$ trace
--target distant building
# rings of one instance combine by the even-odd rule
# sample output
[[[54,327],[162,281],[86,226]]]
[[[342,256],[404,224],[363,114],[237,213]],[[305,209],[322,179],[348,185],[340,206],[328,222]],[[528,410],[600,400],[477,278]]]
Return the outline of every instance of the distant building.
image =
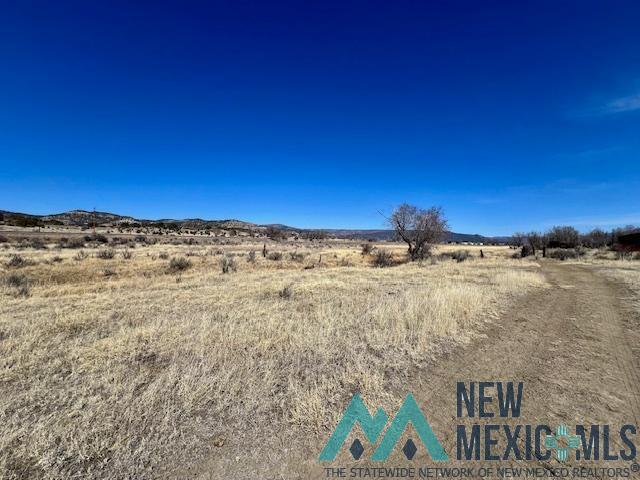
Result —
[[[618,236],[616,245],[616,249],[622,251],[640,251],[640,230],[637,231],[620,235]]]

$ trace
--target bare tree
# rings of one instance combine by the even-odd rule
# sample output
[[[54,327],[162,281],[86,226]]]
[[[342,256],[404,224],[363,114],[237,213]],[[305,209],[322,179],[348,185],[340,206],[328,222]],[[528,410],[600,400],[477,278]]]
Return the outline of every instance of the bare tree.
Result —
[[[301,232],[301,238],[311,240],[319,240],[326,239],[330,236],[325,231],[319,230],[310,230],[306,231]]]
[[[574,228],[570,226],[554,226],[547,234],[549,240],[548,245],[551,248],[576,248],[580,243],[580,236],[578,231]]]
[[[429,253],[432,245],[444,239],[448,224],[441,207],[432,207],[428,209],[421,209],[415,206],[407,204],[402,204],[396,208],[389,219],[389,223],[394,229],[398,237],[408,245],[408,253],[411,260],[417,260],[426,257]]]
[[[581,241],[586,247],[591,248],[601,248],[606,246],[610,238],[610,234],[598,228],[596,228],[582,235],[581,236]]]
[[[516,232],[512,234],[510,243],[513,247],[517,248],[523,246],[526,235],[524,233],[520,232]]]
[[[284,230],[277,228],[273,226],[268,226],[265,231],[266,236],[271,239],[277,241],[285,240],[287,238],[287,234]]]
[[[537,232],[533,231],[526,234],[526,239],[533,255],[535,255],[537,250],[543,249],[546,245],[546,241],[545,236]]]

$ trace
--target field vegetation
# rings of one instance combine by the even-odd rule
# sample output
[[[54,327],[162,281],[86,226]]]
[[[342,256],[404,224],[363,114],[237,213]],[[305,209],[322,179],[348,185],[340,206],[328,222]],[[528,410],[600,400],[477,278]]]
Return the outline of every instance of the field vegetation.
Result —
[[[193,461],[223,446],[228,432],[272,429],[298,432],[305,438],[324,436],[334,426],[341,407],[353,393],[360,392],[374,403],[383,404],[401,399],[413,373],[429,364],[439,353],[474,337],[479,328],[529,291],[547,287],[535,259],[512,259],[513,250],[506,247],[438,246],[422,261],[408,262],[406,248],[399,244],[377,244],[321,239],[295,241],[258,239],[204,244],[186,241],[152,242],[143,236],[129,239],[75,238],[36,242],[12,239],[0,246],[0,478],[113,478],[154,476],[170,457],[173,463]]]

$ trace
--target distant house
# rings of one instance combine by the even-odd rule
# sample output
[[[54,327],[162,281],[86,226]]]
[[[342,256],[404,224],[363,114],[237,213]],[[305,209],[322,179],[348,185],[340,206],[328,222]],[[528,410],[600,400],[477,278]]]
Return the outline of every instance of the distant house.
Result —
[[[638,230],[633,232],[624,234],[618,236],[616,245],[616,249],[622,251],[640,251],[640,230]]]

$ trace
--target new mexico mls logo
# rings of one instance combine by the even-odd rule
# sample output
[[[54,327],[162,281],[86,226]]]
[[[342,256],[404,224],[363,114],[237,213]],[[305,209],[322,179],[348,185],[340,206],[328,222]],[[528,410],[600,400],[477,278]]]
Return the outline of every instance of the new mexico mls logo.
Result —
[[[385,461],[409,423],[411,423],[434,461],[447,461],[448,457],[412,395],[408,394],[399,410],[389,426],[373,454],[370,460],[379,461]],[[374,416],[371,415],[358,394],[356,394],[352,399],[333,433],[327,442],[319,456],[320,461],[333,461],[353,428],[357,422],[371,444],[375,444],[387,423],[388,417],[383,408],[378,408]],[[410,438],[402,449],[408,459],[412,459],[416,451],[415,443]],[[355,440],[350,450],[355,459],[359,459],[364,449],[359,440]]]

